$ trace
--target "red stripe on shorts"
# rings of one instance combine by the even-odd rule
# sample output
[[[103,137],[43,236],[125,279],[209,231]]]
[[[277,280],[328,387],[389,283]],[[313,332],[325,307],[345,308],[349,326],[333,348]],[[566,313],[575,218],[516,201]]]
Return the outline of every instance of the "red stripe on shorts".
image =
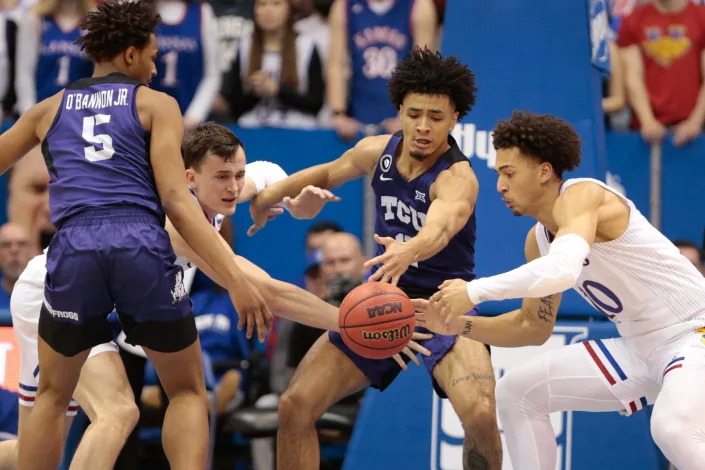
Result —
[[[615,379],[611,376],[606,368],[588,341],[582,343],[586,348],[588,352],[597,365],[598,367],[605,377],[610,385],[614,385],[616,383]]]

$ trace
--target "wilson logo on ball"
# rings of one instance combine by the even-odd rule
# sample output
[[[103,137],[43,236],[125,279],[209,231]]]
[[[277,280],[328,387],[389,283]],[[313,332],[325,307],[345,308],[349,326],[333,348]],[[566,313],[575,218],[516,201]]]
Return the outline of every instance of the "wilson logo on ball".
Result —
[[[390,343],[397,341],[397,340],[406,338],[411,335],[411,328],[408,324],[401,327],[382,331],[362,331],[362,335],[364,340],[379,340],[384,339]]]
[[[368,318],[373,318],[403,311],[402,302],[394,302],[375,306],[371,307],[367,307]]]

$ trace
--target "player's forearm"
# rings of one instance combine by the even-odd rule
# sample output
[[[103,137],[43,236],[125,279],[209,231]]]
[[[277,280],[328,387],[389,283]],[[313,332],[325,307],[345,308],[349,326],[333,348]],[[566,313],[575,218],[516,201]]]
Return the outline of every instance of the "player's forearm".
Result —
[[[519,347],[533,345],[541,345],[550,337],[552,326],[543,325],[533,322],[527,321],[525,313],[519,309],[494,317],[474,316],[476,317],[462,316],[453,319],[454,329],[461,336],[494,346],[503,347]]]
[[[175,198],[163,198],[162,203],[165,211],[175,228],[189,246],[214,272],[215,276],[221,279],[227,289],[243,279],[243,273],[234,261],[231,250],[222,243],[220,235],[206,222],[201,211],[195,201],[188,192],[184,190],[185,194]]]
[[[262,207],[270,206],[281,202],[284,197],[295,197],[307,186],[311,185],[325,189],[330,189],[329,172],[325,163],[302,170],[291,175],[286,179],[279,181],[264,189],[256,198],[257,203]]]
[[[442,224],[433,224],[432,223],[424,226],[418,234],[406,242],[411,247],[414,254],[414,262],[427,260],[441,251],[447,246],[454,234],[451,234],[449,228]]]
[[[275,314],[293,321],[321,329],[334,331],[338,331],[338,309],[305,290],[291,284],[269,278],[262,287],[266,295],[268,305]]]

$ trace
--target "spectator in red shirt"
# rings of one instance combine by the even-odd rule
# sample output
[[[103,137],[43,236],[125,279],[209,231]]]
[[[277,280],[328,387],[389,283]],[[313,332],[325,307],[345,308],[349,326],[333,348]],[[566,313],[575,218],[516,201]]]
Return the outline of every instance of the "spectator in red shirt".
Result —
[[[624,63],[628,98],[634,113],[633,128],[640,128],[644,139],[652,143],[661,142],[669,126],[673,126],[675,145],[682,145],[694,139],[699,135],[705,121],[705,91],[703,87],[705,36],[705,8],[693,4],[688,0],[652,0],[647,4],[636,7],[632,13],[623,20],[619,31],[617,43],[622,53]]]

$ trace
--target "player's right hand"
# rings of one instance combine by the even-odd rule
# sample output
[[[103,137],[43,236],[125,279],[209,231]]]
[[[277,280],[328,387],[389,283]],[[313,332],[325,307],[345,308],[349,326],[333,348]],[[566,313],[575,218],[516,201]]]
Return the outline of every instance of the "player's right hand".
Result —
[[[250,206],[250,214],[253,221],[253,225],[248,229],[247,234],[248,236],[252,236],[258,231],[265,226],[268,220],[270,220],[270,207],[258,204],[257,197],[252,199]]]
[[[415,332],[408,344],[402,351],[412,361],[417,365],[421,367],[421,363],[417,355],[417,352],[425,356],[431,356],[431,351],[417,343],[415,340],[427,340],[432,338],[433,334]],[[408,366],[401,357],[400,354],[396,354],[392,357],[403,370],[407,370]]]
[[[258,339],[262,344],[265,339],[265,335],[271,328],[273,324],[273,317],[263,297],[257,288],[249,281],[242,280],[234,287],[229,289],[229,294],[238,314],[238,331],[246,325],[246,337],[250,339],[255,328],[257,329]]]

